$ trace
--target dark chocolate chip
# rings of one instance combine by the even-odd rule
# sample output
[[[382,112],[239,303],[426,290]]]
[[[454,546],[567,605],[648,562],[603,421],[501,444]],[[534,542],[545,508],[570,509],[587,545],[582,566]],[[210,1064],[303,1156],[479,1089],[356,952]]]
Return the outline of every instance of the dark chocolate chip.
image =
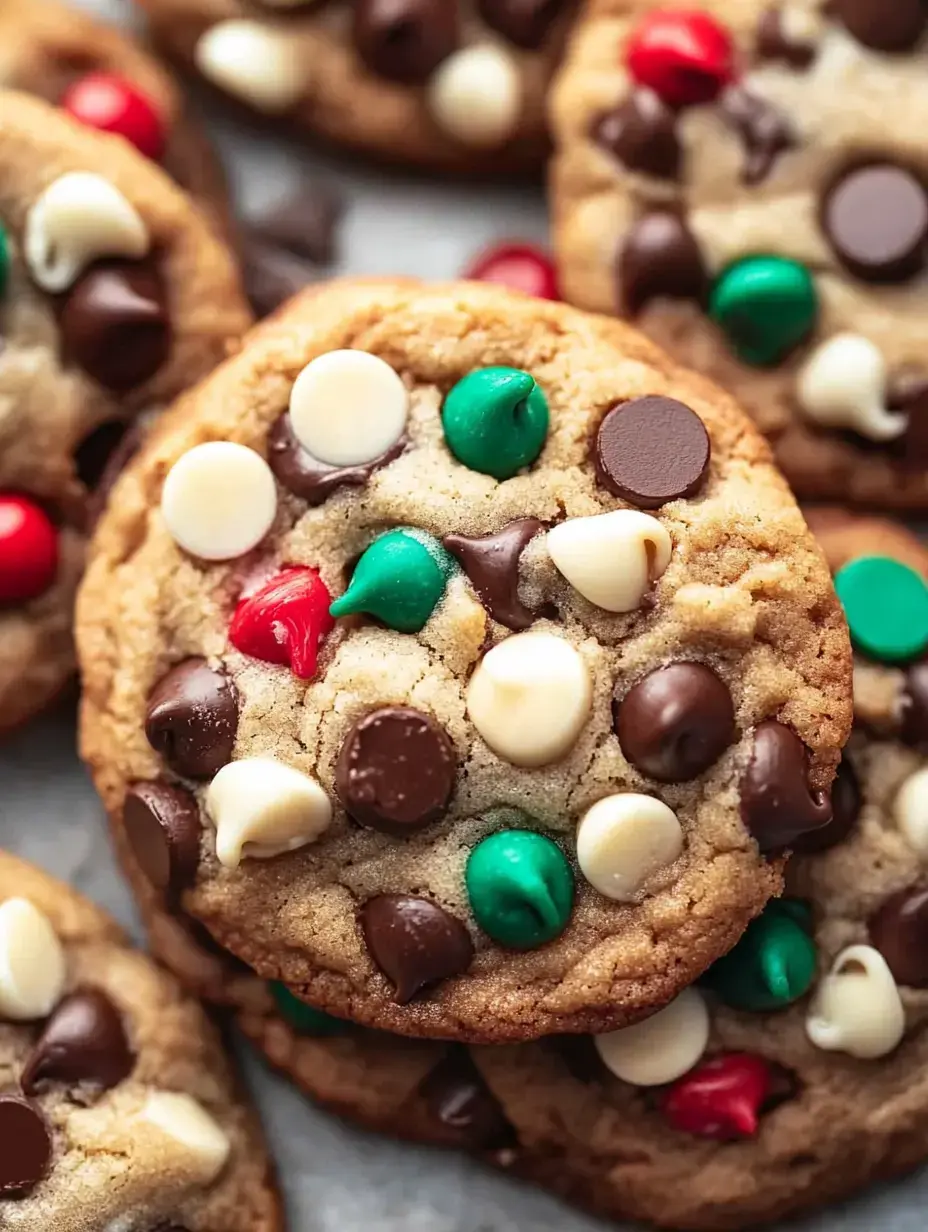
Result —
[[[123,433],[119,442],[109,455],[102,472],[85,506],[85,526],[88,531],[92,529],[105,508],[111,491],[123,470],[133,458],[140,448],[146,432],[146,424],[137,418]]]
[[[51,1132],[40,1110],[29,1101],[13,1094],[0,1095],[0,1199],[25,1197],[45,1176],[51,1159],[52,1149]]]
[[[459,562],[465,571],[480,601],[493,619],[513,630],[524,630],[534,622],[535,614],[518,598],[520,556],[530,541],[544,529],[544,524],[536,518],[522,518],[509,523],[496,533],[475,537],[448,535],[443,538],[442,544]]]
[[[123,809],[124,832],[137,863],[153,887],[172,901],[194,881],[198,864],[201,827],[199,808],[195,797],[186,789],[161,781],[139,781],[128,788]]]
[[[618,256],[617,269],[620,297],[628,311],[633,314],[638,313],[650,300],[663,297],[701,302],[705,299],[709,283],[707,271],[698,242],[681,217],[670,210],[655,210],[641,217],[630,229]]]
[[[920,469],[928,466],[928,380],[921,374],[910,374],[894,379],[887,400],[888,410],[906,413],[907,418],[905,430],[900,438],[890,443],[905,468]]]
[[[646,396],[618,404],[609,411],[600,424],[595,440],[595,465],[599,482],[611,493],[643,508],[657,508],[672,500],[696,494],[704,484],[710,460],[710,440],[702,420],[692,409],[677,400],[662,396]]]
[[[663,782],[681,782],[695,777],[709,768],[731,743],[735,732],[734,708],[728,688],[712,669],[701,663],[679,662],[651,671],[622,698],[613,701],[614,726],[625,757],[643,773]]]
[[[60,306],[59,318],[64,356],[79,366],[101,385],[115,391],[126,391],[141,385],[155,374],[168,357],[172,342],[172,330],[163,281],[157,268],[151,263],[110,260],[95,264],[76,282]]]
[[[839,20],[856,40],[867,47],[881,52],[898,53],[912,50],[921,37],[928,19],[928,11],[923,0],[830,0],[828,12]]]
[[[367,947],[374,961],[395,985],[395,1000],[399,1005],[407,1004],[424,988],[441,980],[463,974],[473,959],[473,946],[467,930],[461,922],[430,900],[406,895],[388,894],[369,899],[361,909],[361,922]]]
[[[21,1082],[25,1094],[35,1094],[54,1082],[68,1085],[87,1084],[100,1090],[109,1090],[131,1074],[136,1060],[130,1048],[121,1016],[111,1000],[99,989],[83,988],[69,994],[59,1003],[46,1023],[25,1067]]]
[[[759,20],[756,33],[756,56],[759,61],[770,60],[783,62],[796,69],[804,69],[809,67],[818,54],[816,45],[791,35],[788,30],[783,10],[778,6],[772,6],[764,11]]]
[[[486,24],[519,47],[533,49],[539,48],[550,32],[554,24],[570,5],[573,0],[477,0],[477,9]]]
[[[905,687],[902,700],[900,734],[902,740],[909,746],[923,750],[928,749],[928,659],[923,659],[908,666],[905,671]]]
[[[928,887],[904,889],[887,899],[869,921],[870,941],[885,959],[897,983],[917,987],[928,985]]]
[[[743,143],[744,159],[742,170],[742,181],[749,185],[757,184],[768,176],[780,154],[795,144],[795,135],[788,120],[779,109],[767,100],[738,85],[725,89],[719,104],[724,119],[739,135]]]
[[[742,819],[763,853],[791,846],[796,837],[828,825],[832,817],[832,806],[827,792],[811,792],[808,783],[808,754],[805,746],[791,729],[774,720],[765,720],[755,730],[751,756],[740,783]]]
[[[332,264],[336,257],[335,242],[338,223],[344,209],[341,197],[332,186],[307,180],[294,192],[276,202],[251,221],[249,230],[253,236],[310,264],[321,266]]]
[[[336,788],[340,801],[350,816],[360,824],[385,833],[402,837],[417,832],[440,818],[445,812],[455,785],[456,757],[454,746],[442,726],[430,716],[411,707],[389,706],[372,711],[355,722],[346,735],[336,764]]]
[[[355,0],[353,25],[353,39],[358,55],[373,72],[388,79],[408,83],[423,83],[441,63],[456,50],[460,37],[458,6],[445,0]]]
[[[499,1103],[491,1092],[465,1047],[457,1045],[451,1047],[447,1054],[422,1082],[420,1092],[436,1125],[436,1134],[444,1145],[452,1145],[468,1150],[497,1150],[514,1143],[514,1132]]]
[[[303,448],[293,432],[289,415],[286,411],[275,423],[269,432],[267,440],[268,462],[273,472],[282,485],[312,506],[319,506],[338,488],[344,486],[364,486],[374,471],[396,459],[407,445],[404,438],[379,457],[362,465],[347,467],[331,466],[316,459]]]
[[[95,491],[108,470],[111,458],[118,450],[130,427],[126,421],[110,420],[95,427],[81,442],[74,451],[74,461],[78,478],[88,491]]]
[[[838,260],[853,274],[864,281],[876,283],[896,283],[910,278],[923,268],[928,247],[928,195],[919,179],[909,169],[890,163],[861,166],[846,172],[830,186],[822,205],[821,225]]]
[[[862,798],[858,777],[850,759],[845,754],[840,762],[831,790],[832,820],[825,825],[799,836],[792,841],[793,850],[798,853],[807,854],[819,852],[831,848],[844,840],[854,828],[861,810]]]
[[[676,129],[677,113],[660,99],[653,91],[642,88],[633,91],[618,107],[598,117],[594,124],[593,135],[595,141],[629,169],[659,178],[676,179],[680,175],[682,152]]]
[[[276,245],[270,244],[256,236],[246,233],[241,240],[241,265],[245,291],[256,317],[260,319],[267,317],[311,282],[315,276],[314,269],[283,251]]]
[[[231,760],[238,723],[238,697],[233,682],[222,672],[211,668],[204,658],[194,657],[178,663],[157,683],[148,700],[144,732],[148,741],[176,774],[196,779],[208,779]]]

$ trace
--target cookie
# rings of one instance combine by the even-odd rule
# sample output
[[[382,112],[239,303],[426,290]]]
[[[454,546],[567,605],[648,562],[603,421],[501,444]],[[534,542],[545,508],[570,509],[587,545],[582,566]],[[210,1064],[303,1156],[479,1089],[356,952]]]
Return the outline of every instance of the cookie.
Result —
[[[485,285],[345,282],[312,292],[252,334],[245,350],[179,404],[117,487],[98,532],[78,618],[84,685],[82,748],[109,812],[164,901],[178,904],[262,977],[285,982],[330,1013],[403,1034],[493,1040],[623,1024],[662,1005],[728,947],[781,884],[781,850],[830,818],[828,787],[850,719],[848,640],[826,567],[763,443],[723,393],[682,371],[625,326]]]
[[[132,948],[114,922],[73,890],[13,856],[0,851],[0,1064],[4,1077],[0,1103],[0,1224],[11,1232],[42,1227],[78,1232],[135,1225],[196,1232],[275,1232],[283,1228],[279,1201],[257,1121],[242,1098],[219,1037],[200,1008],[168,974]]]
[[[0,201],[0,293],[3,305],[3,351],[0,366],[0,731],[9,729],[40,709],[56,695],[73,672],[72,613],[87,527],[99,502],[109,456],[120,441],[124,453],[132,444],[122,436],[132,420],[157,410],[219,361],[250,322],[232,258],[185,195],[152,163],[122,139],[92,131],[46,103],[14,92],[0,92],[0,167],[5,188]]]
[[[279,0],[141,0],[155,41],[225,94],[273,122],[390,160],[457,173],[510,175],[539,167],[547,150],[544,108],[546,91],[576,0]]]
[[[578,24],[551,102],[556,153],[551,180],[559,277],[564,297],[584,308],[626,315],[675,357],[729,388],[772,442],[777,460],[800,496],[915,510],[928,507],[928,373],[922,352],[923,273],[928,247],[928,163],[921,134],[928,111],[923,13],[907,0],[893,0],[881,11],[845,0],[742,1],[707,0],[694,8],[591,0]]]

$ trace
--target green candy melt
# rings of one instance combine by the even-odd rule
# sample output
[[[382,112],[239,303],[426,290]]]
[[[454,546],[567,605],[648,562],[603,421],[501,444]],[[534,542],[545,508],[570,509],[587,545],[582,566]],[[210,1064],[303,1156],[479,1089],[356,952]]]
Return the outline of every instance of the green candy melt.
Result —
[[[534,949],[552,940],[564,930],[570,918],[574,896],[574,876],[569,863],[556,842],[536,832],[521,829],[498,831],[484,839],[472,850],[466,866],[465,881],[472,912],[479,926],[498,943],[512,949]]]
[[[873,659],[895,663],[905,662],[919,656],[928,646],[928,585],[918,573],[895,559],[882,556],[864,556],[848,562],[835,574],[834,585],[846,615],[852,641],[862,653]]]
[[[543,449],[549,426],[548,404],[543,392],[529,373],[510,367],[488,367],[476,370],[460,380],[447,394],[442,409],[442,423],[447,445],[457,460],[473,470],[504,481],[535,461]]]
[[[779,900],[769,903],[760,917],[751,922],[734,949],[713,964],[702,981],[732,1008],[750,1011],[770,1011],[789,1005],[807,992],[815,978],[817,950],[810,932],[811,918],[806,905],[794,900]]]
[[[285,985],[272,980],[269,984],[269,990],[279,1012],[286,1022],[297,1031],[306,1035],[323,1037],[343,1033],[347,1025],[342,1020],[306,1004],[289,991]]]
[[[805,339],[814,327],[818,308],[816,287],[810,272],[800,263],[782,257],[758,255],[742,259],[731,265],[720,274],[710,293],[709,314],[725,334],[734,351],[745,363],[755,366],[774,366],[790,351]]]
[[[456,567],[453,559],[434,537],[415,529],[405,528],[385,533],[373,541],[358,561],[347,590],[330,605],[330,614],[337,618],[357,613],[365,613],[376,617],[389,627],[401,632],[414,633],[422,629],[443,596],[447,581]]]

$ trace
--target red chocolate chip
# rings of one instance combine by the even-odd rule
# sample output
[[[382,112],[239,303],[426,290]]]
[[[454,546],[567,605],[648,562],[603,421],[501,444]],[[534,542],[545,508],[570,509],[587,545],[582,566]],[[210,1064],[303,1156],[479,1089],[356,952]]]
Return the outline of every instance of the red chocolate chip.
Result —
[[[472,538],[461,535],[450,535],[443,537],[442,544],[461,564],[482,604],[493,619],[513,630],[524,630],[534,622],[535,614],[518,598],[520,556],[530,541],[544,529],[544,524],[536,518],[524,518],[509,523],[496,533]]]
[[[60,106],[74,119],[91,128],[123,137],[141,153],[155,162],[162,158],[166,142],[165,126],[154,104],[137,86],[113,74],[94,72],[80,78],[67,89],[60,101]]]
[[[202,657],[193,657],[176,665],[157,683],[148,700],[145,724],[147,740],[176,774],[196,779],[208,779],[231,760],[238,722],[238,697],[233,683],[223,672],[212,669]]]
[[[677,134],[677,111],[665,103],[652,90],[636,89],[618,107],[598,117],[593,127],[593,137],[599,146],[607,151],[629,169],[662,179],[677,179],[681,170],[682,151]]]
[[[25,1094],[34,1094],[55,1083],[70,1085],[87,1084],[99,1090],[109,1090],[131,1074],[136,1060],[130,1048],[121,1016],[109,998],[100,989],[86,988],[71,993],[60,1002],[46,1023],[26,1065],[21,1082]]]
[[[401,1005],[407,1004],[424,988],[443,979],[463,974],[469,967],[474,953],[469,934],[461,922],[430,900],[406,895],[388,894],[369,899],[361,909],[361,922],[366,944],[373,959],[395,986],[395,1001]]]
[[[858,278],[871,283],[898,283],[922,271],[928,248],[928,196],[921,181],[908,169],[891,163],[876,163],[847,171],[829,189],[822,204],[821,226],[838,260]]]
[[[609,411],[599,426],[595,444],[595,463],[599,482],[613,494],[643,508],[657,508],[672,500],[693,495],[703,486],[709,465],[710,441],[703,422],[691,408],[674,399],[661,396],[647,396],[619,404]]]
[[[885,959],[897,983],[917,987],[928,986],[928,887],[918,887],[899,892],[886,900],[869,922],[870,941]]]
[[[815,853],[831,848],[845,839],[853,829],[859,816],[862,802],[859,780],[850,759],[845,755],[840,762],[831,790],[832,820],[825,825],[795,838],[792,842],[793,852],[805,854]]]
[[[711,1059],[688,1073],[669,1088],[663,1098],[663,1110],[672,1128],[701,1137],[724,1141],[750,1137],[756,1133],[761,1112],[775,1085],[773,1072],[767,1062],[751,1054],[731,1053]]]
[[[267,662],[289,665],[294,675],[307,681],[315,675],[320,644],[336,623],[328,611],[333,598],[315,569],[300,566],[287,568],[273,577],[263,586],[238,604],[229,627],[229,640],[242,653]]]
[[[47,515],[37,504],[22,495],[10,493],[0,493],[0,605],[16,605],[25,603],[38,597],[50,588],[56,577],[58,565],[58,540],[56,531]]]
[[[697,240],[680,216],[669,210],[653,210],[642,217],[630,228],[617,258],[617,272],[620,299],[630,314],[638,314],[651,300],[665,297],[701,302],[705,299],[709,283],[708,274]]]
[[[922,0],[831,0],[827,11],[836,17],[856,40],[867,47],[882,52],[895,53],[911,51],[920,39],[928,21],[928,12]]]
[[[123,826],[125,835],[137,864],[152,886],[173,902],[195,880],[199,858],[201,827],[199,807],[194,796],[186,789],[161,781],[139,781],[128,788],[123,808]]]
[[[485,250],[472,262],[462,274],[462,278],[496,284],[539,298],[555,301],[560,299],[554,263],[549,253],[534,245],[518,242],[506,242]]]
[[[638,25],[629,42],[626,53],[627,66],[635,81],[654,90],[664,101],[676,107],[704,103],[714,100],[733,76],[734,46],[729,32],[708,14],[697,10],[657,9],[648,14]]]
[[[25,1197],[45,1176],[51,1159],[52,1145],[50,1129],[38,1108],[27,1100],[11,1094],[0,1095],[0,1199]]]
[[[457,5],[444,0],[356,0],[354,7],[353,38],[358,55],[373,72],[391,80],[407,83],[423,83],[441,63],[456,50],[460,39]]]
[[[772,719],[759,724],[755,730],[752,754],[740,784],[742,818],[763,853],[788,847],[801,835],[828,825],[832,818],[832,806],[827,792],[810,792],[808,781],[808,754],[805,746],[790,728]]]
[[[516,45],[530,50],[539,48],[560,16],[569,8],[572,0],[477,0],[477,9],[486,24]]]
[[[364,487],[375,470],[388,464],[402,453],[407,443],[404,438],[377,458],[361,465],[349,467],[337,467],[326,464],[313,457],[302,446],[293,432],[289,414],[285,412],[273,425],[267,437],[268,462],[276,478],[290,491],[312,506],[319,506],[337,489],[344,486]]]

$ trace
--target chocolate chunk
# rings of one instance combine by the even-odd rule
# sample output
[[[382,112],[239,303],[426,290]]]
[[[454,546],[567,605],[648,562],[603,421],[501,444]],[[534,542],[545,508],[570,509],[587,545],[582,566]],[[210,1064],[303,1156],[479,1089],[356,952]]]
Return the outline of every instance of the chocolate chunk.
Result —
[[[598,144],[631,170],[663,179],[678,179],[681,170],[682,152],[676,129],[677,113],[660,99],[653,91],[644,88],[634,90],[626,100],[614,109],[600,116],[594,124],[593,137]]]
[[[358,55],[373,72],[388,79],[408,83],[423,83],[441,63],[456,50],[460,37],[458,6],[445,0],[356,0],[353,21],[353,39]]]
[[[831,790],[832,821],[793,840],[792,847],[795,852],[805,854],[818,852],[831,848],[844,840],[854,828],[861,810],[862,798],[858,777],[850,760],[845,754],[839,764]]]
[[[535,49],[541,46],[555,22],[570,5],[571,0],[477,0],[478,12],[487,25],[518,46],[527,49]]]
[[[880,163],[858,167],[846,172],[827,191],[822,205],[821,225],[838,260],[858,278],[871,283],[896,283],[910,278],[923,269],[928,245],[928,196],[920,180],[909,169],[890,163]]]
[[[38,1108],[28,1101],[13,1094],[0,1095],[0,1200],[26,1196],[45,1176],[51,1159],[52,1145],[50,1129]]]
[[[870,941],[885,959],[897,983],[917,987],[928,985],[928,887],[916,887],[899,892],[888,898],[869,921]]]
[[[263,320],[313,280],[314,274],[313,269],[284,252],[276,245],[270,244],[256,236],[246,233],[241,240],[241,264],[245,291],[256,317]]]
[[[148,700],[144,732],[149,742],[176,774],[196,779],[208,779],[231,760],[238,723],[238,696],[233,683],[224,673],[211,668],[204,658],[194,657],[178,663],[157,683]]]
[[[771,103],[742,86],[734,85],[725,90],[720,101],[720,108],[724,119],[740,135],[744,149],[744,161],[742,169],[742,181],[749,185],[757,184],[766,178],[780,154],[795,144],[795,137],[788,119]]]
[[[703,301],[707,293],[709,280],[698,242],[681,217],[670,210],[655,210],[641,217],[630,229],[618,257],[617,268],[620,298],[630,313],[636,314],[652,299],[663,297]]]
[[[430,900],[406,895],[388,894],[369,899],[361,909],[361,922],[366,944],[373,959],[395,986],[395,1000],[399,1005],[407,1004],[425,987],[443,979],[463,974],[473,959],[473,946],[467,930],[461,922]]]
[[[902,700],[900,720],[900,738],[909,746],[920,749],[928,749],[928,659],[923,659],[908,666],[905,671],[905,688]]]
[[[454,746],[441,725],[428,715],[410,707],[390,706],[372,711],[354,723],[344,739],[336,766],[336,788],[340,801],[350,816],[360,824],[385,833],[401,837],[418,831],[440,818],[445,812],[455,785],[456,757]]]
[[[734,709],[729,689],[712,669],[702,663],[678,662],[652,671],[634,686],[622,699],[616,698],[613,703],[614,726],[625,757],[645,774],[664,782],[681,782],[695,777],[708,769],[732,742],[735,731]]]
[[[293,193],[277,201],[252,221],[249,228],[251,235],[312,265],[325,266],[335,261],[335,241],[338,222],[343,212],[343,200],[332,186],[307,180]]]
[[[891,53],[906,52],[912,50],[921,37],[928,19],[928,13],[923,0],[830,0],[828,12],[838,19],[856,40],[865,46],[874,50]]]
[[[795,69],[804,69],[810,66],[817,54],[817,48],[815,44],[796,37],[789,32],[787,20],[781,7],[773,6],[765,10],[758,22],[756,34],[756,56],[759,61],[769,60],[782,61]]]
[[[599,482],[611,493],[643,508],[657,508],[671,500],[693,495],[703,486],[709,466],[710,442],[703,422],[693,410],[677,400],[662,396],[645,396],[620,404],[610,410],[600,424],[595,441],[595,465]]]
[[[751,757],[740,782],[742,819],[763,853],[789,847],[798,836],[828,825],[832,818],[832,806],[827,792],[810,792],[808,781],[808,755],[805,746],[791,729],[774,720],[766,720],[756,727]]]
[[[515,1134],[499,1103],[489,1089],[466,1049],[462,1045],[451,1046],[447,1054],[422,1082],[420,1090],[430,1114],[436,1123],[436,1134],[442,1144],[469,1150],[497,1150],[513,1143]]]
[[[443,546],[459,561],[469,578],[480,601],[493,619],[515,631],[527,629],[533,622],[536,616],[521,600],[518,593],[520,556],[530,541],[544,529],[544,524],[537,518],[522,518],[509,523],[496,533],[471,538],[463,535],[448,535],[442,539]]]
[[[128,788],[123,809],[123,820],[125,835],[139,867],[156,890],[163,892],[169,901],[175,902],[181,891],[191,885],[195,877],[198,863],[201,828],[199,808],[195,797],[187,790],[162,781],[139,781]]]
[[[268,462],[273,472],[282,485],[312,506],[319,506],[340,486],[364,486],[375,470],[390,463],[402,453],[407,443],[405,438],[375,459],[358,466],[346,467],[331,466],[316,459],[303,448],[293,432],[289,415],[286,411],[274,424],[267,436]]]
[[[25,1094],[35,1094],[54,1082],[68,1085],[87,1084],[104,1091],[114,1087],[130,1074],[135,1064],[135,1058],[129,1046],[121,1016],[109,998],[100,989],[84,988],[71,993],[60,1002],[46,1023],[25,1067],[21,1082]]]
[[[108,260],[93,265],[73,286],[60,306],[59,318],[64,356],[79,366],[101,385],[115,391],[127,391],[141,385],[155,374],[168,357],[172,343],[172,330],[163,280],[154,264],[121,260]]]

